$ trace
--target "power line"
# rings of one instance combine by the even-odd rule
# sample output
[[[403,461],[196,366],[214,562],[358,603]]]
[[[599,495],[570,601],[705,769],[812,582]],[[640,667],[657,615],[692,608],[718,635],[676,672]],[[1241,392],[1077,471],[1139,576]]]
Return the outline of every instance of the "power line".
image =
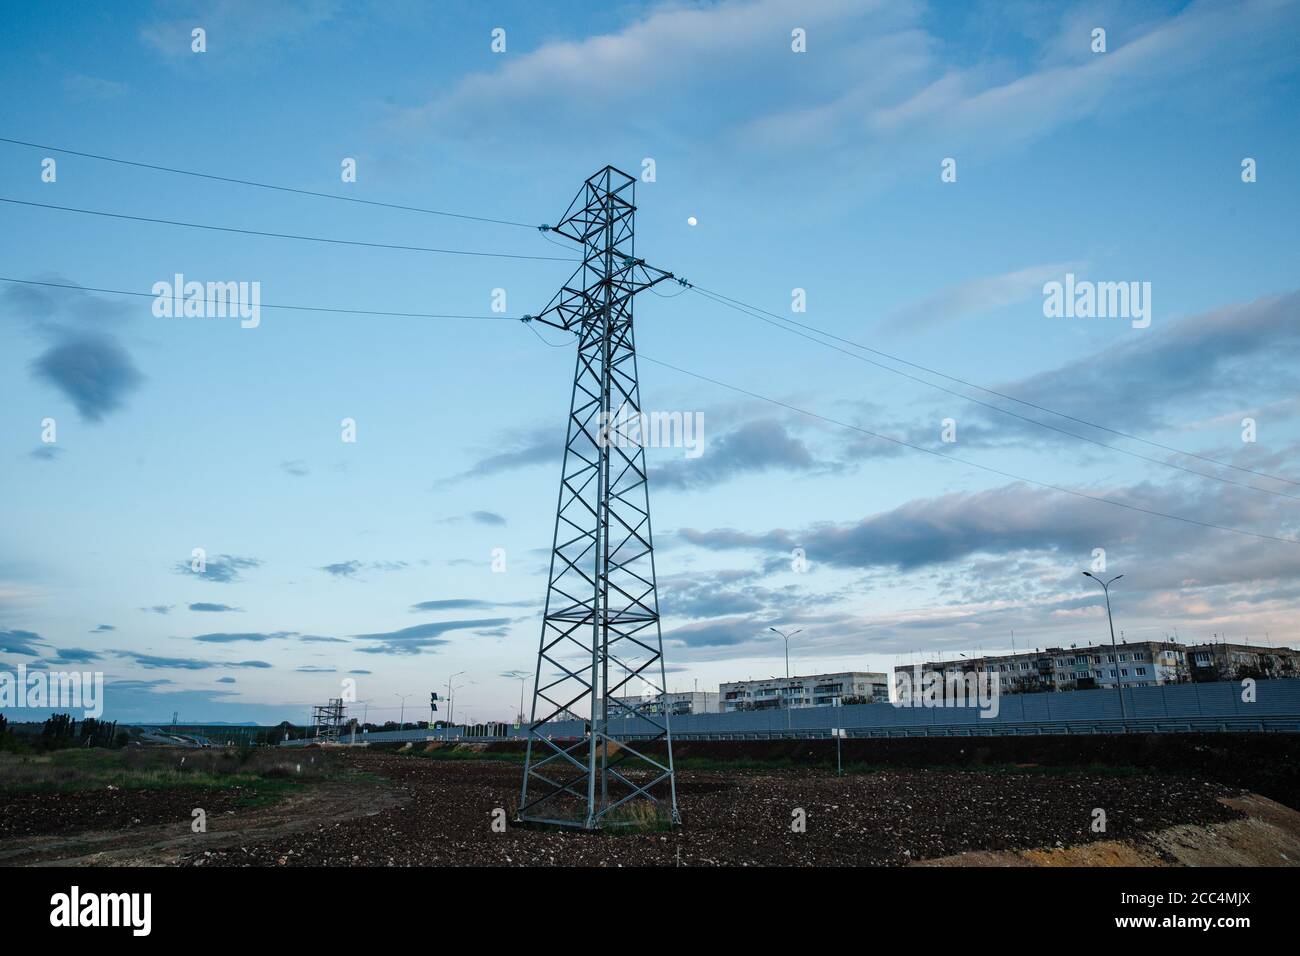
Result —
[[[552,348],[559,348],[567,346],[571,343],[567,341],[557,343],[553,343],[549,341],[537,331],[530,321],[524,323],[529,330],[534,334],[543,345]]]
[[[501,258],[523,260],[566,261],[579,261],[569,257],[527,255],[378,243],[354,240],[269,232],[239,228],[139,216],[32,202],[0,197],[0,201],[12,204],[118,219],[264,237],[393,250],[424,252],[464,256]]]
[[[117,158],[91,153],[0,137],[0,142],[70,155],[106,162],[163,172],[302,195],[446,217],[536,229],[535,225],[514,221],[370,200],[228,177],[154,164]]]
[[[1110,450],[1151,463],[1249,490],[1299,501],[1299,496],[1200,471],[1172,462],[1145,455],[1080,434],[1018,413],[964,394],[842,348],[771,320],[745,306],[735,304],[714,293],[693,286],[688,287],[718,304],[745,314],[795,335],[891,373],[1019,420]]]
[[[1030,408],[1176,454],[1201,460],[1211,464],[1300,487],[1300,481],[1252,469],[1184,450],[1084,419],[968,381],[872,347],[850,340],[810,325],[782,316],[714,291],[690,284],[695,291],[711,295],[740,307],[762,313],[776,319],[899,363]],[[989,406],[1009,414],[1014,414],[995,406]],[[970,401],[977,401],[967,396],[959,396]],[[927,383],[930,387],[941,388],[933,383]]]
[[[1235,534],[1296,545],[1300,545],[1300,540],[1224,526],[1150,509],[1109,498],[1098,496],[1018,475],[935,450],[829,417],[653,358],[638,352],[638,358],[677,372],[820,421],[850,429],[880,440],[946,460],[969,466],[1009,479],[1022,482],[1087,500],[1111,505],[1151,516],[1174,520],[1201,527]]]
[[[457,319],[508,321],[520,321],[515,317],[500,315],[439,314],[337,308],[329,307],[260,303],[259,308],[265,308],[300,311],[363,315],[420,318]],[[0,281],[84,292],[90,292],[157,299],[157,294],[59,283],[45,281],[29,280],[0,276]],[[204,299],[204,303],[213,303],[214,300]]]

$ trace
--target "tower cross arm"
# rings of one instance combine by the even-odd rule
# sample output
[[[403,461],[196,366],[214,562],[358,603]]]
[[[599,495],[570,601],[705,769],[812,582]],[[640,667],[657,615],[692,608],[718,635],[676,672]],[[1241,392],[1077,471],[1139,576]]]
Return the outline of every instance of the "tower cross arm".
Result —
[[[536,321],[564,331],[571,331],[580,326],[583,320],[596,314],[603,305],[592,293],[596,290],[590,285],[584,286],[581,281],[589,268],[590,263],[584,262],[540,313],[524,315],[520,320],[526,323]],[[616,290],[619,298],[631,297],[669,279],[679,281],[673,273],[648,264],[642,259],[624,257],[616,266],[616,270],[610,282]]]

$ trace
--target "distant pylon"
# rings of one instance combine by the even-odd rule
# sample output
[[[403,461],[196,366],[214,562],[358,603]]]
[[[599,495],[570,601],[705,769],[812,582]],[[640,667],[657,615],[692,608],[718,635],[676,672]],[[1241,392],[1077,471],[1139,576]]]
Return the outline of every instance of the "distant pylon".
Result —
[[[577,354],[545,609],[539,649],[518,820],[588,828],[647,821],[632,804],[645,801],[663,821],[678,824],[668,707],[659,715],[642,715],[618,698],[629,695],[632,678],[641,678],[662,694],[666,686],[654,562],[633,326],[633,296],[673,276],[637,260],[634,249],[635,178],[608,165],[588,179],[557,225],[544,228],[582,245],[582,264],[541,314],[524,318],[577,334]],[[586,734],[576,742],[550,740],[545,725],[572,712],[589,716]],[[627,743],[628,733],[666,741],[665,757],[651,756]]]

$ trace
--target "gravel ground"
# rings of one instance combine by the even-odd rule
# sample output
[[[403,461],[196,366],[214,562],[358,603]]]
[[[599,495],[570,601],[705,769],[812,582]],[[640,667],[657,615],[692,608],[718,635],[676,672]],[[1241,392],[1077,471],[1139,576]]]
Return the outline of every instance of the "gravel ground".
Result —
[[[399,866],[538,865],[897,865],[972,850],[1051,848],[1105,839],[1144,841],[1144,835],[1178,824],[1208,824],[1240,817],[1217,799],[1240,791],[1191,777],[993,770],[885,770],[838,777],[824,770],[679,770],[678,795],[684,826],[668,833],[586,834],[509,826],[504,834],[491,831],[492,811],[500,806],[512,817],[522,768],[505,761],[438,760],[417,756],[357,751],[346,754],[349,764],[388,779],[403,805],[239,848],[196,851],[181,858],[190,865],[395,865]],[[791,832],[792,810],[806,810],[807,832]],[[1096,808],[1106,811],[1106,831],[1094,833],[1091,826]]]
[[[178,821],[190,821],[193,808],[202,807],[210,814],[237,811],[252,792],[238,786],[222,788],[187,788],[128,790],[97,789],[72,791],[46,791],[6,796],[0,803],[0,840],[16,840],[23,837],[68,834],[96,830],[122,830]]]

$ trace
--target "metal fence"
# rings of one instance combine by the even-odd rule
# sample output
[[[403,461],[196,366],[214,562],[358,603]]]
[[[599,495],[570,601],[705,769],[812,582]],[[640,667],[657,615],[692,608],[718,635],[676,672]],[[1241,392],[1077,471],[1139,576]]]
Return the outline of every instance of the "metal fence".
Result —
[[[674,739],[736,739],[829,738],[833,727],[844,729],[848,737],[971,736],[1014,734],[1078,734],[1216,731],[1300,732],[1300,679],[1255,681],[1253,701],[1239,681],[1126,688],[1123,692],[1125,716],[1121,716],[1119,694],[1113,689],[1007,695],[999,697],[997,714],[990,715],[976,707],[911,707],[887,703],[677,716],[670,719]],[[526,739],[528,728],[507,725],[505,737],[471,736],[461,727],[356,734],[355,742],[452,741],[466,742]],[[655,727],[641,718],[627,717],[610,721],[613,735],[631,738],[654,736]],[[550,723],[545,732],[557,739],[583,737],[587,728],[582,720]],[[300,746],[309,741],[286,741],[285,746]]]

